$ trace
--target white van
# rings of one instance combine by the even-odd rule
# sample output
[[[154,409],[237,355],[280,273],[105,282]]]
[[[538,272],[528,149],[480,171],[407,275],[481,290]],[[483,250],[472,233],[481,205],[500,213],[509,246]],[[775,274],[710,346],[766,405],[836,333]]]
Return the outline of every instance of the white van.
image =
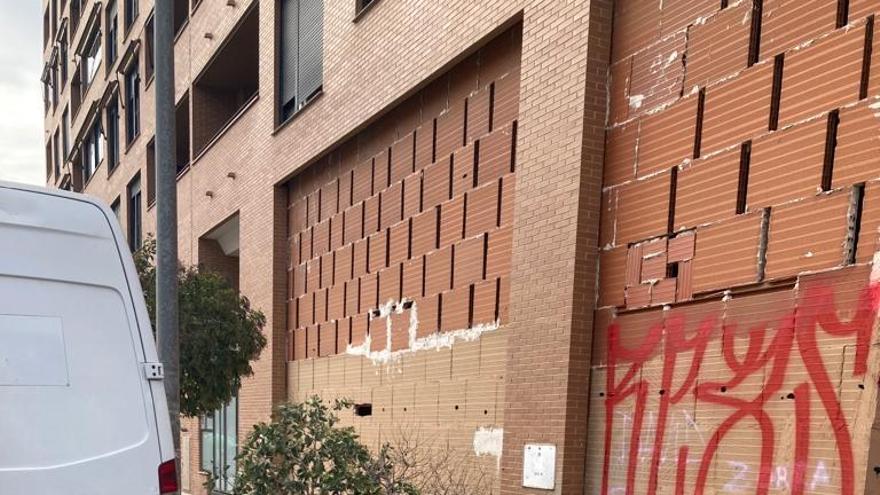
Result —
[[[173,444],[162,379],[149,319],[133,262],[112,210],[83,195],[0,182],[0,495],[38,494],[129,495],[172,493],[177,489]]]

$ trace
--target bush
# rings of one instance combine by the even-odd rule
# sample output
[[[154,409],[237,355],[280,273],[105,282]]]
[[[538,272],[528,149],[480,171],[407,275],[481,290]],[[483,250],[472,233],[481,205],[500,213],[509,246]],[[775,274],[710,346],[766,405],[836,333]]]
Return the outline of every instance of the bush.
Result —
[[[273,423],[257,425],[241,448],[237,461],[236,494],[248,495],[418,495],[418,491],[407,481],[397,477],[392,455],[393,449],[386,444],[375,458],[359,440],[353,428],[338,426],[338,412],[352,407],[350,402],[338,400],[329,408],[316,396],[303,403],[280,405]]]

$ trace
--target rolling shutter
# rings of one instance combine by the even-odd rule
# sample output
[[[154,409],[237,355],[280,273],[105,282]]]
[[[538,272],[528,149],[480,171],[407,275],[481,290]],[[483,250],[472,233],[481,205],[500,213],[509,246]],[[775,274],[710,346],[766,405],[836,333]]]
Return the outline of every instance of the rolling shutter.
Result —
[[[297,81],[297,75],[299,11],[299,0],[283,0],[281,11],[281,49],[280,66],[281,106],[292,111],[296,109]],[[292,101],[292,105],[288,106]]]
[[[298,107],[322,87],[322,69],[323,0],[299,0],[299,73],[297,90],[299,102]]]

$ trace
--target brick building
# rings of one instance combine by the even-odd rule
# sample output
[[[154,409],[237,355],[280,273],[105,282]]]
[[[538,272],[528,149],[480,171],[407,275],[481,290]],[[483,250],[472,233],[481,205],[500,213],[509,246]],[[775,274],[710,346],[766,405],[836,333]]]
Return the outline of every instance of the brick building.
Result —
[[[873,268],[880,222],[880,188],[876,169],[880,50],[874,39],[874,14],[880,3],[867,0],[586,0],[450,0],[442,3],[390,0],[174,0],[180,259],[221,271],[266,314],[269,345],[234,402],[211,417],[187,420],[183,434],[184,486],[200,494],[205,473],[232,462],[237,442],[278,403],[314,395],[351,398],[360,406],[345,418],[371,447],[408,440],[428,452],[447,452],[485,493],[533,493],[550,478],[554,493],[875,493],[880,452],[874,431],[880,363],[877,348],[878,273]],[[146,0],[44,0],[47,184],[99,196],[112,204],[134,248],[155,225],[152,5]],[[550,477],[532,462],[555,446]]]

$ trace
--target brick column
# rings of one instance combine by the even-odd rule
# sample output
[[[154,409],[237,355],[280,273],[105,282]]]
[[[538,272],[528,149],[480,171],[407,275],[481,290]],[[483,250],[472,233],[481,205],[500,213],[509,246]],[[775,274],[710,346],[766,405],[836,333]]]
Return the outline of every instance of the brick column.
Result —
[[[522,487],[523,446],[527,443],[553,443],[557,448],[555,493],[575,494],[583,492],[586,442],[590,353],[596,281],[598,236],[606,108],[606,87],[610,42],[612,9],[610,0],[591,0],[587,2],[538,2],[524,10],[521,99],[517,160],[517,184],[515,212],[510,334],[507,368],[504,451],[502,463],[502,494],[532,493]]]

